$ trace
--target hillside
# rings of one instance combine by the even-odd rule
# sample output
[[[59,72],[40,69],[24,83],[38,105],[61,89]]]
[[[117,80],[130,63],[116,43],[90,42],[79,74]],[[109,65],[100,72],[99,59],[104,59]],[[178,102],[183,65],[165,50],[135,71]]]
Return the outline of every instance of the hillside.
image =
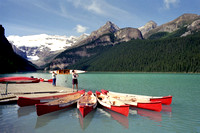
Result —
[[[126,71],[149,72],[200,72],[200,32],[197,33],[186,37],[179,38],[173,37],[175,38],[170,38],[150,40],[132,40],[128,42],[121,43],[116,45],[100,54],[101,55],[91,57],[80,61],[80,62],[73,65],[68,68],[83,69],[89,71]]]
[[[18,55],[14,52],[11,44],[10,44],[5,36],[5,31],[1,24],[0,26],[0,48],[1,46],[0,53],[0,63],[1,61],[0,71],[1,75],[3,73],[22,72],[20,71],[35,71],[36,69],[34,65],[30,62]]]

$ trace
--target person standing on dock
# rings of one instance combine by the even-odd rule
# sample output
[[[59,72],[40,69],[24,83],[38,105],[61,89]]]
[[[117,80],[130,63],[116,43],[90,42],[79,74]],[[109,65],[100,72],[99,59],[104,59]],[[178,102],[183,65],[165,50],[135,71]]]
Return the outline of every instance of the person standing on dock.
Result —
[[[77,77],[78,79],[78,75],[73,69],[72,72],[72,88],[74,92],[74,85],[76,85],[76,88],[78,92],[78,81]]]
[[[53,70],[52,77],[53,80],[52,85],[55,86],[56,86],[56,75],[57,75]]]

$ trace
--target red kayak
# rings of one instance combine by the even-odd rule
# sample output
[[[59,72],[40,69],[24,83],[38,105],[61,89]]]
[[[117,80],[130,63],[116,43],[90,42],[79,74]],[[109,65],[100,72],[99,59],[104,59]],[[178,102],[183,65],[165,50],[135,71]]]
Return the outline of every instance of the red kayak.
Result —
[[[84,117],[93,110],[97,107],[97,99],[92,92],[93,91],[89,91],[89,92],[84,95],[84,96],[79,99],[77,103],[77,107],[81,113],[83,117]]]
[[[40,81],[41,80],[37,78],[25,77],[2,77],[4,78],[0,78],[0,83],[20,83],[18,84],[23,83],[39,83]]]
[[[106,108],[121,114],[127,116],[129,115],[129,105],[124,104],[124,103],[119,100],[116,99],[103,94],[97,91],[96,92],[97,99],[99,103],[99,104]]]
[[[118,93],[107,91],[105,93],[105,90],[102,90],[103,94],[105,94],[109,96],[117,99],[128,105],[132,106],[133,107],[141,108],[151,110],[160,112],[162,109],[162,105],[160,101],[149,101],[149,99],[145,99],[137,97],[131,96],[133,95],[127,95],[129,94],[124,95],[123,93]]]
[[[105,90],[100,90],[103,92],[101,93],[107,94],[107,92],[112,93],[113,93],[126,96],[126,95],[141,99],[143,99],[151,101],[160,101],[162,104],[169,105],[172,103],[172,96],[160,96],[162,97],[148,96],[143,95],[129,94],[121,93],[113,92]]]
[[[51,101],[47,103],[41,104],[37,104],[35,105],[36,107],[37,114],[38,116],[46,114],[52,112],[67,108],[73,105],[82,97],[85,92],[85,90],[82,90],[77,92],[71,93],[70,93],[64,97],[60,98],[56,100]]]

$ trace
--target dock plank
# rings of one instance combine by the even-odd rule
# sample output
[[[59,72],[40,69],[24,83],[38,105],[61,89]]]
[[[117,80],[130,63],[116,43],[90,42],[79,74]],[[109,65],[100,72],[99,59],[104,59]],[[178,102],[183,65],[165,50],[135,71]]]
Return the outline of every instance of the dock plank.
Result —
[[[20,84],[8,84],[7,92],[7,96],[5,93],[6,84],[0,84],[0,104],[5,103],[5,104],[11,102],[16,102],[20,96],[27,97],[39,97],[55,95],[62,94],[71,93],[72,91],[72,89],[70,88],[58,86],[55,87],[50,84],[51,83],[43,82],[41,82],[39,83]]]

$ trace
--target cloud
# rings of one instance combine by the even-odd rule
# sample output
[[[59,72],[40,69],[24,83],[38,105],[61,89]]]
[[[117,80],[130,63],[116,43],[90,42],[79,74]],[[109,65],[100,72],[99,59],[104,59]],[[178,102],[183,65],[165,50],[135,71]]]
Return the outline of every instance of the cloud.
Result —
[[[89,11],[93,11],[98,14],[104,14],[104,12],[101,8],[101,5],[95,1],[92,1],[92,3],[90,5],[86,6],[86,9]]]
[[[164,0],[164,5],[166,9],[170,9],[170,6],[173,5],[174,6],[179,3],[179,0]]]
[[[68,0],[68,2],[70,2],[77,8],[81,8],[85,10],[89,11],[93,13],[99,14],[103,14],[105,13],[102,9],[102,4],[103,0],[102,1],[94,0],[83,0],[85,1],[77,0]]]
[[[125,19],[129,19],[130,17],[137,18],[139,17],[135,16],[137,15],[131,14],[125,10],[122,9],[115,6],[114,6],[106,1],[104,0],[83,0],[85,1],[77,0],[66,0],[71,3],[72,3],[74,7],[78,9],[78,8],[82,8],[82,9],[87,11],[91,14],[93,14],[106,18],[112,18],[118,20]]]
[[[77,25],[76,28],[75,28],[78,33],[82,33],[86,31],[88,28],[81,25]]]

